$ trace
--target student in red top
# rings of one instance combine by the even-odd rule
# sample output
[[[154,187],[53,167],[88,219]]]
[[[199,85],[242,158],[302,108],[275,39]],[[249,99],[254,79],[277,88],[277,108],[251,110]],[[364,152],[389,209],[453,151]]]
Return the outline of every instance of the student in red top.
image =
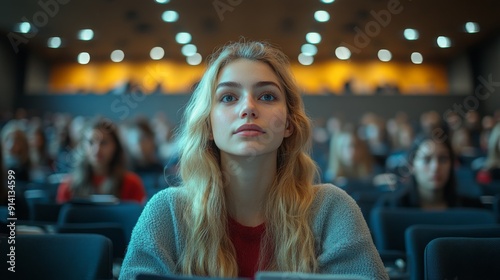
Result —
[[[84,133],[84,137],[77,153],[77,157],[78,163],[72,173],[59,187],[57,195],[57,202],[63,203],[75,198],[87,198],[91,195],[96,194],[111,194],[124,201],[133,201],[141,203],[145,201],[146,193],[141,180],[138,175],[126,170],[126,164],[124,150],[119,138],[115,124],[108,120],[101,119],[92,123]]]

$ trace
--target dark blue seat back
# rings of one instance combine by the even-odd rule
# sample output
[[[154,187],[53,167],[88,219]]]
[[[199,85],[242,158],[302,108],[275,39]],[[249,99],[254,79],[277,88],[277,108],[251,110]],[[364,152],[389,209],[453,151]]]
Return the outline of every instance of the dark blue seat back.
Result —
[[[411,280],[424,279],[424,254],[425,248],[429,242],[436,238],[443,237],[500,237],[500,225],[468,225],[462,226],[430,225],[415,225],[411,226],[406,230],[405,235],[407,258],[407,262]]]
[[[378,250],[392,250],[405,251],[405,231],[409,226],[418,224],[441,225],[469,225],[492,224],[496,223],[495,217],[491,211],[483,209],[461,208],[455,208],[447,210],[437,211],[427,211],[416,208],[374,208],[371,213],[370,224],[375,244]]]
[[[15,273],[8,270],[10,257],[6,255],[10,252],[10,246],[7,237],[0,237],[0,248],[2,253],[0,259],[2,266],[0,274],[0,279],[44,279],[59,280],[112,279],[112,248],[111,241],[105,237],[99,235],[89,234],[58,234],[36,235],[23,235],[19,234],[16,236],[15,251]]]
[[[500,238],[475,238],[453,237],[444,237],[432,240],[427,246],[425,250],[424,267],[425,265],[425,280],[439,280],[448,279],[471,280],[480,279],[484,280],[491,279],[499,279],[500,271],[499,261],[500,259]]]

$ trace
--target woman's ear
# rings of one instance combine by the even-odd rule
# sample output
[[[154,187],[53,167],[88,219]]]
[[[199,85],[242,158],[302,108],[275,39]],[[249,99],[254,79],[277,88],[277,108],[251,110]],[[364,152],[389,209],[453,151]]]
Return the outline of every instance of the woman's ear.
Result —
[[[284,135],[285,139],[286,138],[292,135],[294,131],[294,129],[292,125],[291,125],[289,120],[287,118],[286,125]]]

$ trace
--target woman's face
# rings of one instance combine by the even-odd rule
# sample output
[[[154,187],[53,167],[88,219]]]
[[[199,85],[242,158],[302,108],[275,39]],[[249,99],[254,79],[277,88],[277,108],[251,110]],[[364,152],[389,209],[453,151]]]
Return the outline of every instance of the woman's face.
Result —
[[[116,150],[116,146],[114,142],[110,133],[103,130],[97,129],[91,129],[86,135],[86,140],[84,146],[85,151],[90,163],[94,167],[104,167],[108,165],[111,161]]]
[[[240,156],[256,156],[277,151],[284,138],[290,136],[292,130],[287,127],[287,110],[285,94],[276,75],[268,65],[262,62],[243,59],[238,59],[226,65],[220,72],[217,82],[214,101],[212,107],[210,116],[213,140],[222,153]]]
[[[442,190],[447,182],[448,182],[450,174],[450,169],[453,168],[449,152],[445,145],[436,141],[428,140],[421,144],[413,161],[414,174],[418,187],[423,190],[432,191]]]

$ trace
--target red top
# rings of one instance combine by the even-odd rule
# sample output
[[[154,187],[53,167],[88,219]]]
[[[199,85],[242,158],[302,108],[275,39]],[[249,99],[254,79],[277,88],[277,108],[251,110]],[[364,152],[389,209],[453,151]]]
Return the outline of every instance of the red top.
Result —
[[[236,250],[237,263],[239,270],[238,277],[254,277],[254,275],[258,270],[259,257],[261,240],[265,230],[265,225],[263,224],[254,227],[250,227],[239,224],[239,223],[231,218],[229,218],[229,230],[230,238]]]
[[[121,187],[121,191],[119,199],[123,200],[134,201],[141,203],[145,202],[146,194],[142,181],[139,176],[133,172],[127,171],[124,175],[123,181]],[[57,203],[63,203],[69,201],[72,197],[71,189],[70,188],[71,178],[67,179],[69,180],[64,180],[59,186],[57,194]],[[104,181],[106,177],[101,175],[97,175],[92,177],[92,182],[97,194],[100,186]]]
[[[489,171],[487,170],[481,170],[477,172],[476,181],[480,184],[486,184],[486,185],[491,183],[492,181],[492,177]]]

